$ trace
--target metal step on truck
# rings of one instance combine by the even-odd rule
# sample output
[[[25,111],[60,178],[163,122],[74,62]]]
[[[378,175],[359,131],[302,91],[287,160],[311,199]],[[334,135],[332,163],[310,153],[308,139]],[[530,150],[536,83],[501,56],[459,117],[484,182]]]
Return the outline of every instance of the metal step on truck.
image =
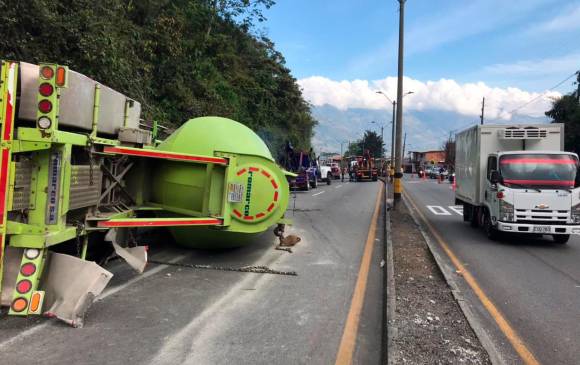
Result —
[[[279,223],[277,233],[282,233],[289,192],[285,171],[278,167],[264,142],[244,125],[225,118],[205,117],[189,120],[163,141],[158,139],[156,122],[144,127],[140,119],[140,103],[63,65],[49,63],[36,65],[23,62],[1,61],[0,70],[0,304],[9,308],[7,314],[21,316],[40,314],[56,317],[74,326],[81,326],[84,312],[112,278],[112,273],[87,259],[91,246],[108,245],[138,271],[143,272],[147,260],[146,247],[135,241],[137,227],[167,227],[177,243],[184,246],[209,248],[239,246],[252,241],[248,239]]]
[[[580,234],[580,180],[578,155],[563,151],[564,129],[563,124],[542,124],[538,125],[478,125],[456,134],[456,192],[455,196],[456,204],[463,204],[463,219],[475,227],[482,226],[490,239],[497,239],[499,234],[510,234],[551,235],[556,243],[567,243],[571,234]]]

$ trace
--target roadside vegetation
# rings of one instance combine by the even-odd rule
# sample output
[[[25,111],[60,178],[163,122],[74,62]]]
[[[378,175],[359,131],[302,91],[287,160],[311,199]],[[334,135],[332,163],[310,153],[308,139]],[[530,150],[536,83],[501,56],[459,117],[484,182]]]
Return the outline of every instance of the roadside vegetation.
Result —
[[[100,1],[86,0],[0,0],[0,21],[2,32],[0,40],[0,58],[32,62],[53,62],[67,65],[71,68],[142,102],[144,118],[176,126],[194,117],[210,115],[224,116],[239,121],[256,131],[269,145],[274,154],[280,152],[286,140],[302,149],[309,149],[315,122],[295,80],[286,66],[283,55],[277,51],[272,41],[260,33],[258,25],[265,20],[263,11],[274,5],[274,0],[104,0]]]
[[[580,153],[580,97],[578,94],[580,91],[580,86],[577,91],[567,95],[565,95],[553,101],[552,109],[551,109],[544,114],[551,118],[553,123],[563,123],[565,126],[565,151]],[[580,84],[580,71],[577,77]]]

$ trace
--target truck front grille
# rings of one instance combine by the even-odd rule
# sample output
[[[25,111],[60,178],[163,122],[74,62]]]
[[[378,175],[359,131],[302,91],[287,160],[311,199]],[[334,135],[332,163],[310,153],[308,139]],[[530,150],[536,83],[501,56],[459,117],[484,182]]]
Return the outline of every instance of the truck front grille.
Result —
[[[533,223],[558,224],[565,224],[569,218],[569,211],[565,210],[538,210],[534,209],[532,210],[516,209],[516,221],[522,223]]]

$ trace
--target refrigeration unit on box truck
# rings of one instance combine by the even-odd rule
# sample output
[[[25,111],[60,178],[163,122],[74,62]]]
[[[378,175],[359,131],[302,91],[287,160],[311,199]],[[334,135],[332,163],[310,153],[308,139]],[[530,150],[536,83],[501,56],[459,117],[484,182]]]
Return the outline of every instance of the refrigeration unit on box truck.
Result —
[[[499,232],[530,234],[551,235],[556,243],[566,243],[571,234],[580,234],[580,180],[578,174],[579,159],[576,153],[563,152],[564,128],[563,124],[543,124],[539,125],[478,125],[456,134],[456,204],[463,204],[463,219],[475,227],[482,226],[490,239],[496,239]]]

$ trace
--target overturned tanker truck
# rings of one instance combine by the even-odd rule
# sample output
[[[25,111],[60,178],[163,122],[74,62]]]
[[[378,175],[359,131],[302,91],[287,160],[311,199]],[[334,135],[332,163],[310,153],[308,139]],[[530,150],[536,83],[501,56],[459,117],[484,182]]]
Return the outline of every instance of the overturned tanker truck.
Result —
[[[109,282],[113,274],[86,258],[92,246],[112,245],[117,254],[142,273],[147,259],[145,247],[134,243],[132,230],[138,227],[167,227],[178,244],[190,247],[231,247],[247,244],[249,237],[263,232],[278,223],[277,233],[282,231],[289,193],[285,172],[275,162],[265,143],[252,131],[240,123],[220,117],[205,117],[189,120],[163,141],[158,140],[156,122],[149,129],[140,124],[140,103],[64,66],[53,64],[34,65],[22,62],[2,61],[0,72],[0,303],[9,308],[8,314],[22,316],[40,314],[56,317],[74,326],[82,325],[83,313]]]

